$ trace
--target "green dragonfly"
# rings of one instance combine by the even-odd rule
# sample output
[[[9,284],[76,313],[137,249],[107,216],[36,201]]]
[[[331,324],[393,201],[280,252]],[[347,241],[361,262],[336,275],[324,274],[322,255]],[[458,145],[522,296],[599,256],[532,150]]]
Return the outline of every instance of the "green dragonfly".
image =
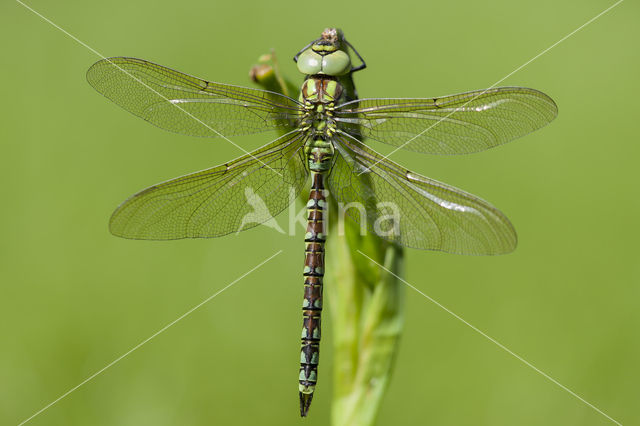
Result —
[[[130,197],[117,208],[110,219],[110,231],[117,236],[134,239],[157,240],[217,237],[247,229],[267,221],[285,209],[310,184],[305,242],[303,324],[299,386],[301,415],[306,417],[317,380],[328,201],[363,207],[346,210],[349,217],[390,242],[409,247],[463,254],[492,255],[514,251],[517,240],[513,226],[499,210],[477,196],[407,170],[363,144],[365,138],[422,153],[437,154],[466,154],[495,147],[540,128],[556,118],[558,108],[550,97],[536,90],[519,87],[502,87],[434,98],[358,99],[351,76],[367,65],[339,29],[330,28],[295,55],[298,70],[306,76],[298,100],[273,92],[206,81],[141,59],[118,57],[97,61],[87,72],[87,80],[96,90],[126,110],[163,129],[194,136],[229,137],[277,129],[285,135],[231,162],[154,185]],[[267,208],[256,209],[250,198],[257,199]],[[251,214],[252,221],[242,219]]]

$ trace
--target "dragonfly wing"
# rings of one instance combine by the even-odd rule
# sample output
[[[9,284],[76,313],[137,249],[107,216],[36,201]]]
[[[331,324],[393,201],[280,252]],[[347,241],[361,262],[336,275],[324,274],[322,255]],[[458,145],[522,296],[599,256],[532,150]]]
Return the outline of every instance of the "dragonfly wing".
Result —
[[[335,145],[338,152],[328,182],[330,194],[346,208],[346,213],[370,231],[392,242],[412,248],[436,250],[461,254],[489,255],[508,253],[515,249],[517,242],[515,230],[507,218],[494,207],[485,201],[459,189],[413,173],[386,159],[356,140],[344,134],[338,134],[335,138]],[[363,206],[367,216],[362,218],[358,206]]]
[[[206,81],[145,60],[123,57],[116,57],[98,61],[90,67],[87,73],[87,80],[97,91],[128,111],[163,129],[187,135],[212,137],[248,134],[269,130],[280,127],[293,127],[299,111],[299,104],[291,98],[272,92]]]
[[[501,87],[430,99],[366,99],[349,102],[338,107],[335,113],[338,121],[344,122],[346,131],[357,137],[368,137],[384,143],[423,153],[438,154],[462,154],[482,151],[505,143],[529,133],[548,124],[557,116],[557,106],[551,98],[543,93],[533,89],[518,87]]]
[[[271,219],[294,201],[307,179],[308,174],[302,150],[305,136],[296,130],[247,155],[239,158],[229,163],[174,179],[150,187],[132,196],[117,208],[110,219],[110,230],[114,235],[135,239],[165,240],[187,238],[216,237],[248,229]]]

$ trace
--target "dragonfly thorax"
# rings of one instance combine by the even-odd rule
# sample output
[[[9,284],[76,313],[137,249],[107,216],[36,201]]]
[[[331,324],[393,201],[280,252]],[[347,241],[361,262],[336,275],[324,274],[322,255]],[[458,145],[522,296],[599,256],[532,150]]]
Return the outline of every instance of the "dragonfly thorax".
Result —
[[[333,78],[329,78],[318,76],[314,76],[306,79],[301,89],[300,101],[303,105],[303,114],[300,126],[304,132],[309,132],[313,140],[321,139],[326,141],[329,140],[336,130],[336,122],[333,115],[335,105],[344,101],[345,92],[341,84]]]
[[[316,76],[311,76],[305,80],[301,88],[301,94],[300,99],[305,105],[310,104],[331,104],[342,101],[345,94],[344,88],[335,78],[321,75],[314,75]]]

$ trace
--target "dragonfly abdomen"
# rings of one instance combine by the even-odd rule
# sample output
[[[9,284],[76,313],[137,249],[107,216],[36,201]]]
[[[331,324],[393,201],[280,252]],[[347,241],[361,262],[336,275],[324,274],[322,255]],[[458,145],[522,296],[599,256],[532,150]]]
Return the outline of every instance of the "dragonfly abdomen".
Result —
[[[326,237],[324,216],[327,208],[324,186],[324,172],[312,172],[312,183],[308,204],[308,220],[305,238],[304,287],[304,297],[302,306],[303,316],[303,323],[301,341],[301,364],[299,376],[300,407],[302,416],[306,416],[310,405],[317,380],[317,371],[319,359],[319,347],[321,336],[322,293],[324,270],[324,248]]]

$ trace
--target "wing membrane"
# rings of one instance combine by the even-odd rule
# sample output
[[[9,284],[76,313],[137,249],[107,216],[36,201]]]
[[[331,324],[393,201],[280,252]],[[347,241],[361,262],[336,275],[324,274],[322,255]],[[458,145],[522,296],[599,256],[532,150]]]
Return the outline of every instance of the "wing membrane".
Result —
[[[480,151],[503,144],[533,131],[551,122],[557,115],[557,106],[550,97],[534,89],[515,87],[502,87],[431,99],[365,99],[347,103],[338,107],[336,113],[337,120],[347,124],[344,130],[357,137],[369,137],[377,141],[419,152],[435,154],[462,154]]]
[[[188,238],[216,237],[248,229],[271,219],[295,200],[306,180],[308,175],[302,151],[305,136],[296,130],[251,153],[226,164],[178,178],[150,187],[132,196],[116,209],[110,220],[110,230],[115,235],[127,238],[161,240]]]
[[[291,98],[272,92],[206,81],[141,59],[122,57],[115,57],[96,62],[87,72],[87,80],[96,90],[126,110],[163,129],[187,135],[213,137],[222,135],[229,136],[260,132],[280,127],[293,127],[299,110],[299,104]]]
[[[514,250],[517,243],[515,230],[507,218],[493,206],[481,199],[456,188],[410,172],[376,153],[360,142],[343,134],[338,134],[335,141],[338,153],[328,181],[330,194],[343,204],[356,203],[355,207],[361,205],[367,211],[364,219],[356,208],[347,208],[346,213],[369,230],[392,242],[413,248],[436,250],[461,254],[502,254]]]

